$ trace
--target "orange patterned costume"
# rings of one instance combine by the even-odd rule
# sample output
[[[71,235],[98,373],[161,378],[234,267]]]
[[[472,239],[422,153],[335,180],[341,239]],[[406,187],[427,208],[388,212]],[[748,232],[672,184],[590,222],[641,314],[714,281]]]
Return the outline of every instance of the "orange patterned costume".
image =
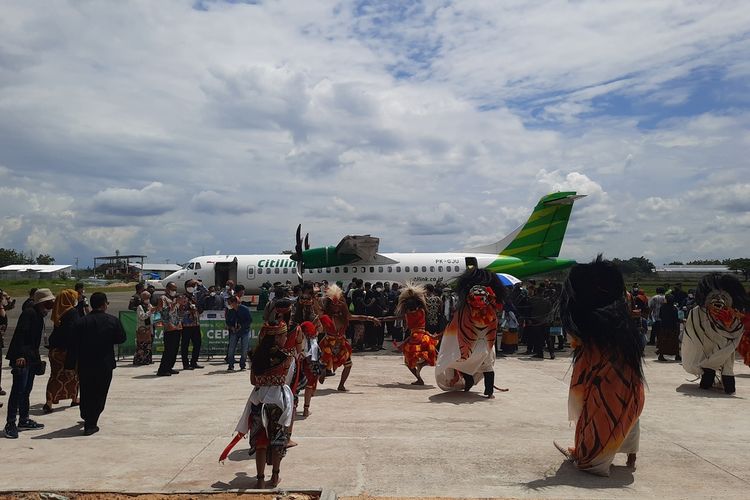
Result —
[[[560,315],[563,327],[572,339],[573,365],[568,404],[569,420],[576,422],[574,446],[566,449],[555,442],[556,447],[581,470],[597,475],[608,476],[611,465],[617,453],[627,453],[627,466],[634,467],[640,439],[639,419],[645,402],[640,335],[631,318],[631,310],[625,298],[623,275],[612,262],[603,260],[600,254],[592,263],[575,265],[569,273],[559,298]]]
[[[328,370],[334,371],[341,366],[351,366],[351,361],[352,347],[345,335],[346,328],[345,327],[339,332],[336,328],[332,320],[326,315],[320,317],[320,321],[324,331],[326,333],[325,337],[318,342],[321,353],[320,360]]]
[[[579,469],[601,475],[609,475],[608,471],[616,453],[636,453],[638,448],[639,429],[638,420],[645,402],[644,386],[640,374],[627,365],[617,369],[597,347],[592,345],[581,349],[581,353],[574,362],[569,395],[569,419],[576,422],[575,447],[569,449],[572,458]]]
[[[401,348],[404,354],[404,359],[405,363],[410,369],[414,369],[420,364],[424,365],[435,366],[437,359],[437,350],[436,348],[438,341],[425,330],[425,309],[418,309],[413,311],[409,311],[405,313],[406,326],[411,333],[409,338],[404,342]]]

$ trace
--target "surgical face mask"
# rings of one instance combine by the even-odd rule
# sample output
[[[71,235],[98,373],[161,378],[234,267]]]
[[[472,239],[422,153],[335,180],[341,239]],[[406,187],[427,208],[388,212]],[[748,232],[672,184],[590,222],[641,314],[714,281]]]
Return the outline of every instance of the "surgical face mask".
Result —
[[[210,296],[214,297],[216,294],[216,292],[210,292]]]
[[[167,293],[169,297],[175,297],[177,294],[177,292],[173,290],[169,290]]]
[[[230,286],[228,285],[226,285],[225,288],[226,290],[230,290]]]
[[[186,290],[189,293],[193,293],[195,291],[195,287],[187,287]]]

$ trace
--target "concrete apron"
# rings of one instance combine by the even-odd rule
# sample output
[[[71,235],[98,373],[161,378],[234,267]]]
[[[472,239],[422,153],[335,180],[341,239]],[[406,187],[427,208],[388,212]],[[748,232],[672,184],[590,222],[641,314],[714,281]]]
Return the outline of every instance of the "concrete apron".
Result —
[[[399,356],[379,353],[355,356],[347,394],[336,391],[338,376],[325,382],[312,402],[312,416],[295,422],[293,439],[300,445],[290,449],[281,466],[282,491],[310,491],[310,485],[344,496],[435,497],[594,498],[745,498],[750,479],[750,451],[742,444],[750,441],[750,369],[737,363],[737,397],[727,397],[717,391],[701,392],[677,363],[657,363],[651,351],[645,363],[649,387],[641,425],[641,448],[635,473],[624,467],[625,456],[618,456],[608,479],[577,472],[552,446],[553,439],[567,445],[573,441],[573,428],[567,421],[567,388],[571,360],[563,353],[555,360],[533,360],[524,356],[497,359],[496,385],[511,389],[490,402],[473,393],[445,393],[435,387],[433,370],[423,370],[426,386],[410,386],[412,379]],[[240,441],[223,466],[217,459],[230,440],[251,388],[248,372],[227,373],[224,363],[208,362],[203,370],[187,371],[171,377],[155,377],[156,365],[137,367],[122,362],[116,372],[98,435],[82,437],[78,411],[61,402],[49,416],[41,413],[47,375],[37,378],[32,396],[32,417],[47,426],[41,431],[22,431],[19,440],[0,439],[0,491],[39,491],[206,492],[247,491],[255,486],[255,461],[247,453],[247,440]],[[6,366],[3,379],[8,391],[11,378]]]

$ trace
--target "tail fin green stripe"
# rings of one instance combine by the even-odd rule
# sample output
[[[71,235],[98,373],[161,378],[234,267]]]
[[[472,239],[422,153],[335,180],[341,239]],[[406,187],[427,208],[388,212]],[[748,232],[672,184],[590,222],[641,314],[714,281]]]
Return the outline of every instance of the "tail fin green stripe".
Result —
[[[548,195],[541,199],[522,229],[505,249],[501,253],[508,256],[519,257],[558,257],[571,212],[573,203],[578,197],[575,192],[561,192]]]

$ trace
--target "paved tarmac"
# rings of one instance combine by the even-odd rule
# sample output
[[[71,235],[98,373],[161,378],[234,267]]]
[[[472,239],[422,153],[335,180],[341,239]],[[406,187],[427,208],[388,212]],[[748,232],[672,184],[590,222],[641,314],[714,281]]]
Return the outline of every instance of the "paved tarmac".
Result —
[[[434,383],[434,371],[424,369],[426,387],[415,387],[398,355],[384,351],[355,356],[348,394],[335,391],[337,376],[318,388],[309,419],[296,421],[293,436],[300,446],[290,449],[282,464],[281,487],[291,489],[327,489],[340,495],[537,498],[747,498],[750,485],[750,369],[737,363],[737,396],[700,391],[677,362],[657,363],[650,352],[645,363],[648,386],[646,405],[641,420],[641,448],[635,473],[624,467],[625,455],[618,456],[610,478],[595,477],[574,470],[552,446],[553,439],[569,445],[575,429],[567,423],[567,391],[570,363],[569,353],[560,353],[556,360],[533,360],[524,356],[497,359],[495,384],[511,389],[490,402],[473,393],[442,393]],[[117,368],[98,435],[82,437],[78,411],[61,403],[51,415],[41,415],[47,375],[38,378],[32,395],[32,415],[47,427],[39,431],[23,431],[18,440],[0,439],[0,490],[82,490],[148,492],[248,489],[254,487],[255,461],[247,455],[247,441],[240,442],[223,466],[216,461],[231,437],[250,390],[249,372],[226,373],[225,365],[217,361],[205,363],[205,369],[162,378],[154,376],[156,366],[134,367],[124,360]],[[10,374],[5,366],[2,386],[10,390]]]

